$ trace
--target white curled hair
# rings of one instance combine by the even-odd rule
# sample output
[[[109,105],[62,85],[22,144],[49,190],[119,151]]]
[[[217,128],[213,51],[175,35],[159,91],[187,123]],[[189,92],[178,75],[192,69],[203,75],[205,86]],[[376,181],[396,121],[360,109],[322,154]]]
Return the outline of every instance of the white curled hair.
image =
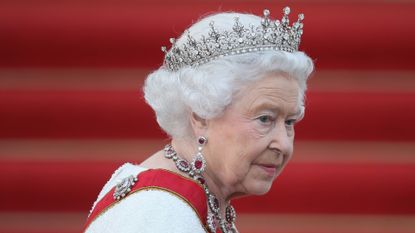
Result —
[[[303,52],[262,51],[236,55],[226,56],[196,67],[184,67],[176,71],[169,71],[164,64],[159,69],[148,75],[144,87],[144,94],[146,102],[152,107],[156,114],[157,122],[166,133],[172,137],[183,137],[194,136],[191,129],[190,118],[192,112],[204,119],[211,119],[220,116],[231,102],[235,93],[242,88],[262,78],[268,73],[282,72],[287,74],[298,82],[300,89],[299,97],[304,112],[304,95],[306,88],[306,82],[314,67],[312,60]],[[244,25],[259,25],[261,18],[252,14],[229,13],[220,13],[204,18],[187,29],[191,36],[197,40],[209,30],[209,23],[214,20],[215,28],[225,30],[231,30],[235,17],[239,17],[239,21]],[[182,44],[187,38],[183,35],[176,41],[178,45]]]

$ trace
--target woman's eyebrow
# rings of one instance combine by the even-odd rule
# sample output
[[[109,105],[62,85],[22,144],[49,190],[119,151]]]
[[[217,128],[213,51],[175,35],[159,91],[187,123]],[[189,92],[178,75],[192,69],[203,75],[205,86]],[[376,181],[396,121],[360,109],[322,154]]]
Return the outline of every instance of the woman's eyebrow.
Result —
[[[256,104],[251,110],[251,112],[255,112],[266,109],[273,111],[271,112],[279,113],[284,112],[282,107],[280,105],[268,102],[269,101],[263,101],[263,102]],[[303,112],[301,108],[298,108],[296,112],[292,113],[288,113],[287,116],[300,116],[304,113]]]
[[[289,114],[289,116],[300,116],[304,114],[304,110],[303,112],[302,108],[298,108],[296,112]]]
[[[255,112],[266,109],[269,110],[271,110],[273,112],[277,112],[277,113],[281,111],[281,109],[279,105],[273,104],[268,101],[262,101],[258,103],[254,103],[254,104],[250,106],[252,107],[250,112]]]

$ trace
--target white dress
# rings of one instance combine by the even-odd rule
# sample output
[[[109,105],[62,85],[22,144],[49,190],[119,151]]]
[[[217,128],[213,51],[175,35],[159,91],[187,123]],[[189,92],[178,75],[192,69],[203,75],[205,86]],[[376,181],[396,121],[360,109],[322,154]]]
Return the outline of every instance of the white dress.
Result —
[[[204,226],[206,220],[201,220],[195,208],[188,202],[184,200],[171,191],[157,188],[151,188],[137,191],[130,194],[118,201],[108,206],[102,211],[89,220],[85,233],[203,233],[207,232]],[[116,170],[110,179],[103,188],[93,206],[91,213],[104,197],[108,193],[116,186],[119,181],[131,175],[138,177],[140,183],[140,174],[148,169],[128,163]]]

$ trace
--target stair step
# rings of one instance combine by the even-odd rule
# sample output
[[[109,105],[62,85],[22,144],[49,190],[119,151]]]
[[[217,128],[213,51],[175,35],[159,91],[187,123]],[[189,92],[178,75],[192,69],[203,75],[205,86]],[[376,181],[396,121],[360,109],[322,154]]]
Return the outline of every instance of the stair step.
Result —
[[[97,90],[2,90],[0,94],[0,138],[161,138],[165,137],[157,125],[152,109],[142,100],[142,94],[138,91],[129,91],[115,90],[111,91]],[[408,124],[410,119],[415,119],[415,109],[407,106],[415,106],[415,92],[380,93],[376,92],[312,92],[308,93],[306,103],[307,107],[305,119],[297,125],[296,139],[340,140],[360,140],[415,141],[415,124]]]
[[[0,33],[1,37],[0,50],[4,54],[0,58],[0,67],[158,67],[162,62],[162,53],[159,47],[169,44],[168,38],[174,37],[192,22],[208,12],[225,11],[240,11],[261,14],[265,6],[269,7],[274,17],[280,18],[283,5],[273,6],[267,1],[258,2],[248,1],[226,1],[221,3],[204,1],[188,1],[169,3],[168,1],[146,2],[123,1],[115,5],[108,2],[93,2],[49,1],[37,3],[35,8],[32,1],[27,0],[28,4],[10,1],[3,3],[0,9]],[[299,1],[289,4],[294,11],[290,20],[294,21],[295,15],[301,12],[305,14],[305,31],[301,48],[315,58],[318,68],[369,69],[414,69],[413,57],[414,49],[415,30],[407,30],[415,27],[415,4],[411,2],[386,2],[370,1],[362,4],[348,1],[323,2],[317,1]]]
[[[415,214],[415,203],[413,199],[415,192],[415,164],[328,163],[316,163],[292,162],[284,171],[267,195],[236,200],[234,203],[238,211],[245,213],[341,213],[355,214]],[[122,163],[101,161],[93,162],[75,162],[49,161],[45,162],[1,161],[0,166],[0,187],[7,187],[7,192],[0,192],[0,211],[78,211],[87,212],[91,206],[100,190],[112,173]]]
[[[143,86],[144,80],[152,70],[143,68],[129,69],[103,68],[40,68],[32,69],[0,68],[0,90],[108,90],[127,90],[134,91],[139,90]],[[318,66],[316,71],[308,81],[308,90],[315,92],[371,92],[386,93],[390,92],[394,93],[399,92],[411,93],[415,92],[415,70],[384,70],[380,69],[372,70],[340,70],[320,69]]]
[[[49,161],[62,162],[120,162],[118,163],[128,162],[139,163],[162,148],[171,140],[165,139],[83,139],[3,139],[0,142],[0,161],[27,162],[45,162]],[[291,162],[308,163],[344,163],[357,164],[361,163],[380,164],[415,164],[415,143],[411,142],[391,142],[383,141],[379,142],[357,141],[331,141],[309,140],[296,140],[294,147],[294,155]]]
[[[284,233],[288,232],[293,233],[375,233],[413,233],[415,229],[415,216],[389,215],[352,215],[340,214],[336,215],[314,214],[243,214],[238,214],[237,221],[238,231],[246,233]],[[86,213],[72,212],[67,213],[55,212],[50,213],[34,212],[13,212],[15,213],[0,212],[0,232],[7,233],[77,233],[82,231],[86,217]],[[25,219],[25,224],[21,224],[21,219]]]

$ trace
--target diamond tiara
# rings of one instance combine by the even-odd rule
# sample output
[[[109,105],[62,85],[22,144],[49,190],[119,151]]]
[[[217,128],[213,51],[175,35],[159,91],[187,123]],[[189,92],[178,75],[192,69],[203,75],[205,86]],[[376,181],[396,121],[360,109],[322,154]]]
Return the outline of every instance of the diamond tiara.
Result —
[[[176,45],[176,39],[170,38],[171,47],[169,51],[165,46],[160,47],[165,54],[164,63],[168,70],[172,71],[176,71],[185,66],[197,66],[221,57],[252,52],[268,50],[273,50],[291,52],[299,51],[298,50],[303,32],[303,26],[304,14],[298,14],[298,20],[289,27],[289,20],[290,8],[286,6],[283,10],[283,16],[281,20],[272,21],[270,18],[270,12],[267,8],[263,12],[263,16],[260,25],[255,26],[253,25],[245,26],[241,24],[238,17],[236,17],[232,30],[221,31],[215,28],[214,21],[210,22],[210,29],[207,35],[202,36],[199,40],[194,39],[187,30],[187,40],[181,45]]]

